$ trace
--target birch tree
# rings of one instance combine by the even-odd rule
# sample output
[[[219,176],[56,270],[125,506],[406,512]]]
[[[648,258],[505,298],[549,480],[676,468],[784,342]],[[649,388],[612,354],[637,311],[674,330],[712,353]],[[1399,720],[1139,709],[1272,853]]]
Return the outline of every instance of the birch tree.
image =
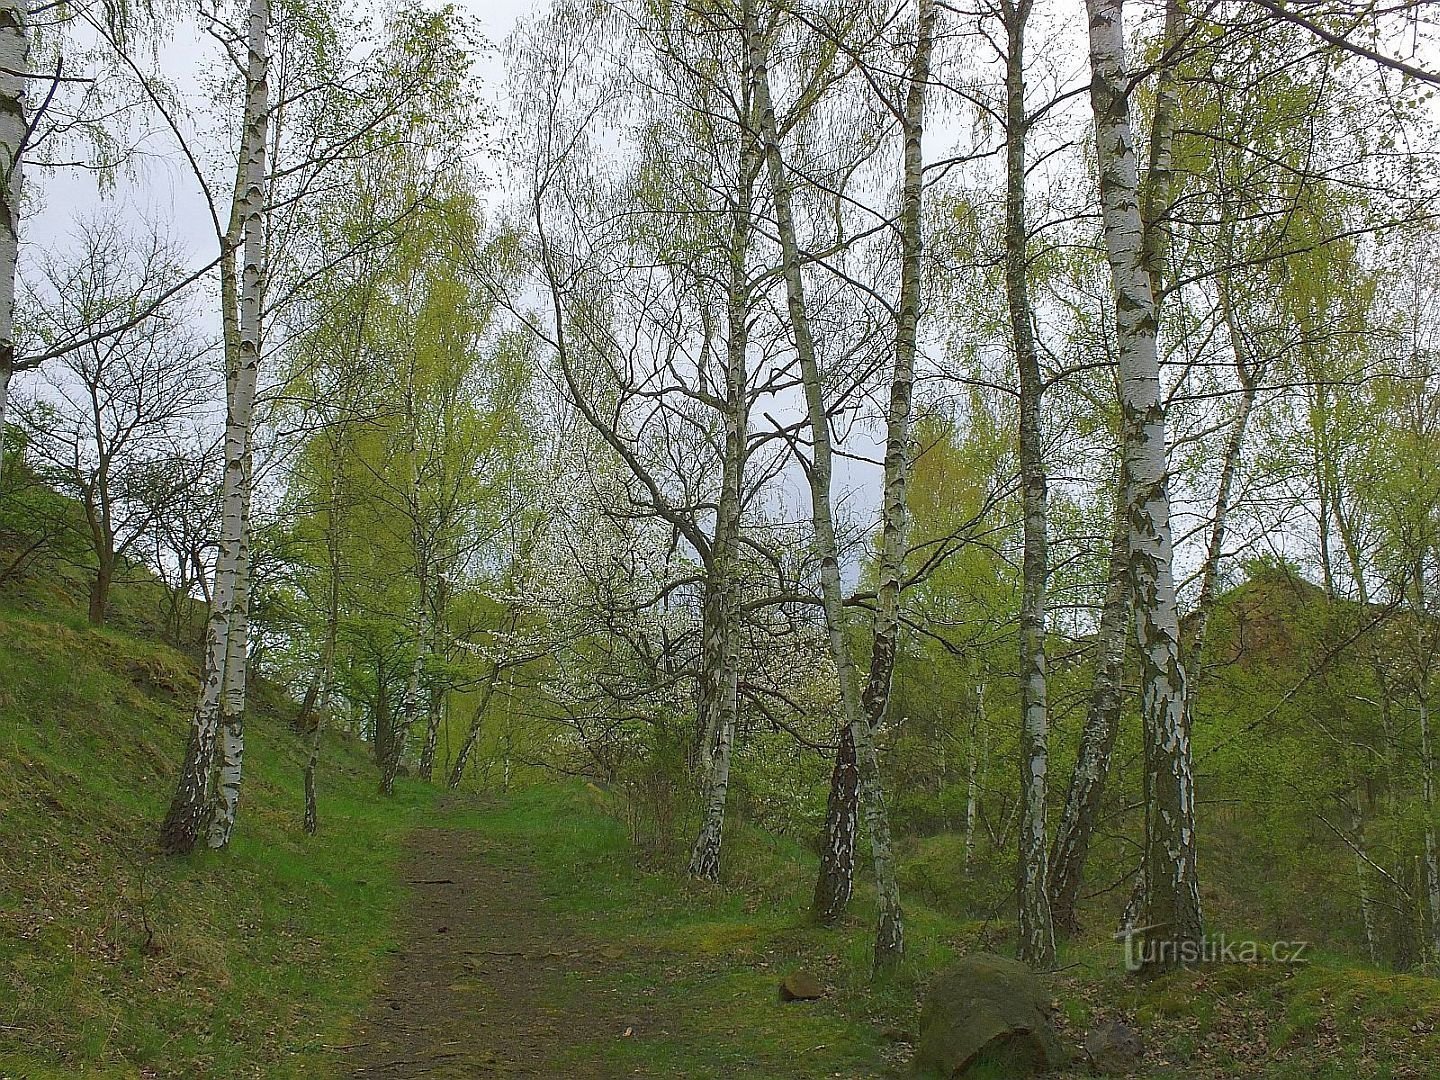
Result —
[[[221,526],[201,686],[177,788],[161,830],[161,846],[174,854],[191,850],[203,826],[211,848],[227,845],[235,822],[243,758],[243,716],[248,644],[246,639],[248,582],[250,443],[261,349],[261,318],[268,111],[269,11],[267,0],[252,0],[245,38],[244,103],[234,196],[228,226],[220,234],[221,305],[226,375],[226,408]]]
[[[750,76],[753,80],[759,133],[763,145],[781,251],[792,342],[799,363],[809,422],[811,453],[806,473],[809,481],[814,541],[820,564],[821,601],[839,684],[843,723],[854,744],[861,806],[871,842],[878,896],[878,919],[874,952],[877,969],[893,966],[904,952],[903,921],[878,757],[870,724],[859,697],[844,608],[834,516],[831,503],[832,447],[829,417],[815,343],[811,334],[800,251],[793,214],[790,176],[786,170],[770,87],[767,43],[753,8],[747,0],[742,6]]]
[[[1156,213],[1169,205],[1171,117],[1175,91],[1162,66],[1150,139],[1150,161],[1144,198],[1152,231],[1147,234],[1130,108],[1130,76],[1120,0],[1088,0],[1091,84],[1104,235],[1114,294],[1116,345],[1126,454],[1124,499],[1129,529],[1129,573],[1141,674],[1141,709],[1145,741],[1148,802],[1144,859],[1146,951],[1161,967],[1176,964],[1182,944],[1198,940],[1203,931],[1196,864],[1195,803],[1184,669],[1180,658],[1179,621],[1172,561],[1168,452],[1157,343],[1159,322]],[[1177,8],[1167,15],[1167,45],[1179,41]]]
[[[14,315],[17,267],[20,247],[20,220],[24,173],[23,158],[24,144],[29,126],[25,81],[29,69],[28,0],[8,0],[0,9],[0,169],[4,170],[0,178],[0,467],[3,467],[10,386],[17,364],[14,334]]]
[[[915,37],[907,71],[898,86],[900,101],[882,100],[898,118],[901,137],[901,191],[897,222],[900,268],[895,327],[894,362],[889,388],[883,469],[880,552],[870,663],[860,702],[871,730],[881,727],[887,713],[899,643],[902,575],[907,548],[908,514],[906,483],[913,453],[911,433],[916,352],[921,316],[924,185],[924,125],[937,12],[931,0],[917,0],[914,25]],[[819,922],[832,925],[844,911],[852,895],[859,806],[860,770],[857,745],[848,726],[842,727],[832,778],[812,912]]]

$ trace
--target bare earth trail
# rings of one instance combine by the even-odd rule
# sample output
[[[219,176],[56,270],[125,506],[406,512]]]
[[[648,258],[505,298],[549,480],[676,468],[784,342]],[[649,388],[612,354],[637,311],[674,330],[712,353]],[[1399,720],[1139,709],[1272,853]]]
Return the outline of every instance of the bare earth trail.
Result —
[[[589,940],[547,909],[537,872],[472,829],[425,828],[410,835],[404,875],[413,893],[401,918],[400,946],[380,993],[356,1023],[351,1045],[345,1048],[345,1067],[356,1080],[415,1077],[603,1077],[644,1075],[595,1062],[606,1042],[657,1030],[658,1022],[641,1002],[606,985],[626,967],[624,953]]]

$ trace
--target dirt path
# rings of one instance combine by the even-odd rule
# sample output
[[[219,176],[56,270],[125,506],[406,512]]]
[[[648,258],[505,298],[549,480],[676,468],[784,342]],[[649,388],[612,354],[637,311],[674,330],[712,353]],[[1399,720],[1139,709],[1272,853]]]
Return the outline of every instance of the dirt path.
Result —
[[[401,944],[381,992],[357,1023],[346,1060],[351,1077],[367,1079],[412,1077],[603,1077],[623,1075],[595,1063],[593,1049],[604,1041],[629,1037],[626,1031],[642,1022],[622,995],[609,986],[624,958],[588,941],[544,909],[540,887],[532,870],[490,847],[474,830],[422,829],[411,835],[405,876],[414,895],[402,916]]]

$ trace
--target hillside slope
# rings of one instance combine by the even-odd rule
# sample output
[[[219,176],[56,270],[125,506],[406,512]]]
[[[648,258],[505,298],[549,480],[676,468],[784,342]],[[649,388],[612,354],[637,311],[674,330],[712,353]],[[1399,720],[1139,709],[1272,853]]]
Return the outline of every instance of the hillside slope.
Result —
[[[167,646],[69,621],[0,609],[0,981],[0,1075],[32,1077],[90,1075],[315,1075],[342,1026],[373,989],[401,892],[394,873],[400,838],[435,795],[420,785],[402,785],[393,803],[374,798],[374,772],[358,745],[338,735],[326,739],[321,768],[321,833],[313,840],[301,832],[300,742],[264,703],[250,713],[242,819],[230,851],[176,860],[154,855],[153,836],[170,794],[197,684],[190,660]]]

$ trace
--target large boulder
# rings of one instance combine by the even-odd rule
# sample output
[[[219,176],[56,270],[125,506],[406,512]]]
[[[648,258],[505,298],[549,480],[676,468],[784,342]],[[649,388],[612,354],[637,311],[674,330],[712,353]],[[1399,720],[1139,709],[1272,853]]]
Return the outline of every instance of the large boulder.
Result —
[[[917,1075],[949,1079],[983,1075],[1017,1079],[1065,1066],[1070,1057],[1057,1036],[1050,1017],[1048,998],[1037,978],[1022,963],[995,954],[976,953],[959,960],[939,977],[924,999],[914,1068]]]

